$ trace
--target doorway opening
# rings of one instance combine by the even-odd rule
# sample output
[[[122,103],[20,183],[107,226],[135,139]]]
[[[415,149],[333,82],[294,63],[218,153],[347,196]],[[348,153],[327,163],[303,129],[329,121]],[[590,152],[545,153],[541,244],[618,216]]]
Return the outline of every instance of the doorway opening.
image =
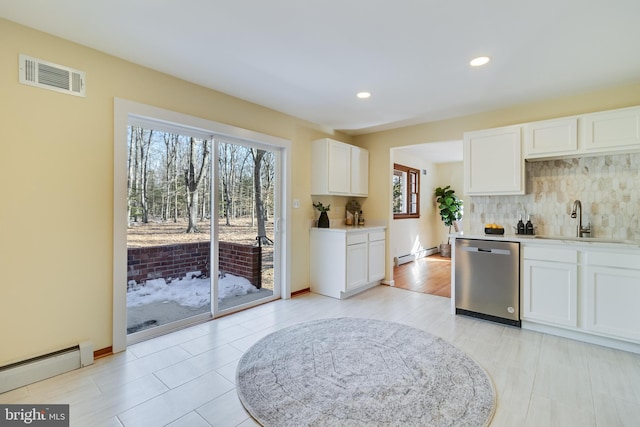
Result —
[[[393,273],[394,287],[407,290],[451,298],[451,258],[443,257],[438,253],[427,256],[416,259],[408,263],[398,266],[394,266]]]
[[[396,207],[393,203],[389,208],[392,219],[389,229],[389,244],[394,258],[413,261],[393,267],[393,282],[395,287],[442,296],[450,297],[450,258],[441,257],[437,250],[440,244],[448,242],[448,231],[442,222],[434,196],[435,188],[450,185],[459,190],[463,188],[463,158],[462,141],[443,141],[390,148],[390,166],[395,176],[401,171],[395,166],[403,165],[405,170],[415,170],[420,176],[415,181],[419,187],[417,192],[419,199],[419,212],[413,216],[396,214]],[[391,195],[404,194],[398,191],[390,182]]]

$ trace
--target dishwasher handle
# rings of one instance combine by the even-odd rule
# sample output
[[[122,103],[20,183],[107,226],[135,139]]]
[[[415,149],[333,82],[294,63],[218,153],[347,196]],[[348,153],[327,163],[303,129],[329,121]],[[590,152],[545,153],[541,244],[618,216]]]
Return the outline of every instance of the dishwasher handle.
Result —
[[[488,248],[476,247],[466,246],[461,248],[463,251],[481,253],[501,255],[511,255],[511,251],[507,249],[499,249],[495,248],[491,249],[492,248],[486,249]]]

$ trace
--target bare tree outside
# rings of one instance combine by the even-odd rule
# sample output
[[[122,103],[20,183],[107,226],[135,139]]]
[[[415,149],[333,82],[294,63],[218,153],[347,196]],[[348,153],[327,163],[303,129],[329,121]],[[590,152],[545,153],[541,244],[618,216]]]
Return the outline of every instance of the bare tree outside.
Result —
[[[267,237],[265,225],[267,219],[267,215],[264,204],[262,194],[262,167],[263,159],[266,153],[266,150],[256,149],[251,149],[251,153],[254,164],[253,174],[254,182],[255,217],[257,221],[258,234],[257,239],[259,239],[261,244],[271,244],[274,242]]]
[[[198,203],[199,197],[198,189],[207,168],[209,154],[208,145],[208,141],[205,140],[201,142],[201,149],[197,150],[199,145],[194,138],[190,138],[190,147],[188,159],[188,165],[184,172],[185,180],[185,185],[187,189],[188,225],[186,233],[196,233],[200,231],[197,225],[198,213]]]
[[[163,141],[165,146],[164,173],[164,187],[162,217],[162,221],[166,221],[171,218],[172,218],[175,223],[177,220],[176,214],[177,210],[174,206],[176,200],[177,188],[176,183],[177,179],[176,168],[178,160],[179,135],[170,133],[163,133]]]
[[[220,190],[222,213],[225,219],[225,223],[227,226],[231,225],[230,221],[233,214],[233,210],[234,190],[236,186],[236,179],[238,175],[242,176],[242,166],[238,169],[236,162],[238,155],[238,146],[234,144],[219,143],[219,155],[218,159],[221,190]]]
[[[213,193],[212,186],[215,181],[210,167],[212,142],[179,134],[129,126],[129,149],[127,201],[129,227],[135,227],[152,222],[156,224],[171,222],[175,224],[185,223],[184,233],[207,232],[212,213],[208,210]],[[222,219],[225,226],[232,227],[239,221],[244,225],[250,223],[256,230],[252,240],[257,236],[267,236],[270,231],[269,220],[274,216],[273,184],[275,167],[274,155],[269,151],[247,147],[242,145],[221,141],[218,145],[218,161],[215,168],[218,175],[218,218]],[[260,243],[269,244],[264,238]]]
[[[128,226],[127,235],[128,267],[127,296],[141,299],[169,295],[164,302],[151,302],[141,305],[133,298],[128,306],[127,331],[131,333],[211,311],[211,285],[217,283],[218,295],[217,308],[222,311],[260,299],[272,297],[275,291],[274,252],[274,225],[270,218],[275,218],[274,203],[275,155],[271,151],[220,140],[203,139],[182,134],[130,125],[128,139],[128,179],[127,194]],[[218,271],[212,271],[209,257],[213,248],[212,239],[218,240]],[[213,164],[212,149],[217,149],[218,161]],[[211,209],[213,196],[217,197],[215,213]],[[217,221],[216,235],[209,232]],[[184,297],[179,304],[174,298],[178,295]],[[217,281],[210,275],[217,273]]]

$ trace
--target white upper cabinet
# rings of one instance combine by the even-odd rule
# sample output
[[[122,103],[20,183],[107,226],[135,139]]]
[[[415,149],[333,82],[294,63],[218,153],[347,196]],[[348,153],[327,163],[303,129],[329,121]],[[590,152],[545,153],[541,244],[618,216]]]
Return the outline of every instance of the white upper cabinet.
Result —
[[[625,108],[563,118],[527,123],[523,125],[524,133],[524,157],[528,160],[541,160],[562,157],[577,157],[640,151],[640,107]]]
[[[327,175],[327,192],[337,194],[350,194],[350,178],[351,174],[350,151],[349,145],[334,141],[328,141],[327,159],[328,158],[326,171]],[[312,162],[317,159],[314,155]]]
[[[631,151],[640,149],[640,107],[627,108],[607,111],[589,114],[582,116],[583,126],[583,148],[585,152],[592,152]]]
[[[311,159],[311,195],[318,195],[368,196],[368,151],[364,149],[331,139],[325,138],[312,142]]]
[[[368,150],[360,148],[355,146],[351,146],[351,192],[353,195],[366,196],[368,195],[368,182],[369,178],[368,174],[369,164],[369,155]]]
[[[464,133],[463,153],[464,161],[464,182],[465,194],[474,195],[513,195],[525,193],[524,165],[524,159],[522,155],[521,126],[510,126],[498,128]]]
[[[539,158],[552,156],[571,155],[575,155],[578,151],[578,117],[564,118],[534,122],[525,124],[523,128],[525,159]]]

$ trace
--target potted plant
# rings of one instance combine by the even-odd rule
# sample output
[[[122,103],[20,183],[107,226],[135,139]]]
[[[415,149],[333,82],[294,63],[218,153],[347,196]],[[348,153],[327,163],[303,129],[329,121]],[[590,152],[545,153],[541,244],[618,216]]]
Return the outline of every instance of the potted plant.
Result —
[[[462,218],[463,213],[462,209],[463,205],[463,201],[457,197],[454,190],[451,189],[449,185],[443,188],[439,187],[435,190],[436,201],[441,218],[445,225],[449,227],[449,233],[451,233],[451,227],[454,223]],[[440,252],[442,256],[451,257],[451,251],[450,238],[448,238],[446,243],[442,243],[440,246]]]
[[[327,212],[330,210],[330,205],[329,203],[326,207],[320,202],[314,202],[313,205],[319,212],[320,210],[320,216],[317,223],[317,227],[320,228],[329,228],[330,224]]]

